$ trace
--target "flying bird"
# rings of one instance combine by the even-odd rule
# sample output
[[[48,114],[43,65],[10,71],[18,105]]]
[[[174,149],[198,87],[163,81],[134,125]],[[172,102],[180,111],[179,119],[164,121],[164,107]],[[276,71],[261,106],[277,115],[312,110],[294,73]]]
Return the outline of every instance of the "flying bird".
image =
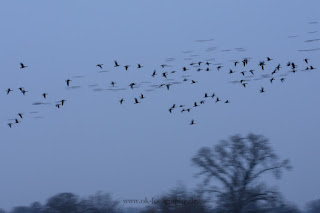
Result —
[[[70,81],[73,81],[69,79],[68,79],[64,81],[66,82],[68,87],[69,87],[70,83]]]
[[[20,63],[20,69],[27,68],[29,66],[26,66],[22,63]]]
[[[134,83],[132,83],[128,86],[132,87],[130,88],[133,89],[133,86],[137,85]]]
[[[124,66],[126,71],[127,71],[130,66],[131,65],[126,65]]]
[[[114,60],[114,65],[115,63],[114,67],[119,67],[120,66],[116,60]]]
[[[64,102],[67,101],[63,99],[60,101],[62,106],[64,105]]]
[[[7,95],[12,91],[14,90],[11,90],[9,87],[7,90]]]
[[[156,71],[157,70],[154,70],[152,75],[150,76],[155,77],[156,74],[157,76]]]
[[[135,103],[133,104],[137,104],[140,103],[136,97],[135,99]]]

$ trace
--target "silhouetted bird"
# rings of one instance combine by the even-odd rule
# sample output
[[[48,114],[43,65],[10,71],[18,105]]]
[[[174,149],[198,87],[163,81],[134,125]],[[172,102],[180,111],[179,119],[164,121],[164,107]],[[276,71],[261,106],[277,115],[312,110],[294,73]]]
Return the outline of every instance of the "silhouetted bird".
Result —
[[[265,91],[263,87],[262,88],[261,86],[260,93],[266,92]]]
[[[98,64],[95,66],[102,68],[100,69],[104,68],[101,66],[104,64]]]
[[[236,61],[234,62],[234,66],[238,66],[236,65],[240,62]]]
[[[20,63],[20,69],[27,68],[29,66],[26,66],[22,63]]]
[[[23,90],[21,91],[24,96],[26,92],[27,92],[29,91]]]
[[[246,71],[242,71],[241,73],[244,77]]]
[[[243,87],[247,87],[245,86],[249,83],[242,83]]]
[[[135,103],[133,104],[137,104],[140,103],[136,97],[135,99]]]
[[[153,77],[155,77],[156,73],[156,70],[154,70],[152,76]]]
[[[306,58],[304,60],[308,65],[308,59]]]
[[[226,100],[225,103],[230,103],[229,100]]]
[[[263,61],[262,60],[259,64],[259,67],[260,65],[263,71],[264,69],[265,62]]]
[[[9,87],[7,90],[7,95],[12,91],[14,90],[11,90]]]
[[[248,63],[248,59],[244,58],[246,59],[242,60],[243,66],[245,67]]]
[[[283,82],[285,81],[285,78],[281,78],[280,81]]]
[[[22,113],[18,113],[18,115],[22,120],[23,116]]]
[[[47,93],[43,93],[42,95],[44,98],[45,99],[46,99]]]
[[[115,63],[114,67],[119,67],[120,66],[116,60],[114,60],[114,65]]]
[[[133,89],[133,86],[137,85],[134,83],[132,83],[128,86],[132,87],[130,88]]]
[[[195,123],[195,122],[192,118],[190,125],[194,125]]]
[[[270,80],[271,84],[275,79],[276,78],[271,78]]]
[[[218,66],[217,68],[218,72],[223,66]]]
[[[274,60],[272,59],[268,57],[267,56],[267,61],[269,61]]]
[[[119,101],[121,105],[122,103],[123,105],[124,99],[123,98]]]
[[[217,97],[215,102],[218,103],[216,102],[222,101]]]
[[[193,79],[191,84],[194,84],[198,82],[199,81],[195,81]]]
[[[126,71],[127,71],[130,66],[131,65],[126,65],[124,66]]]
[[[171,85],[172,84],[166,84],[167,90],[169,90]]]
[[[141,94],[140,97],[140,99],[144,99],[145,98],[143,94]]]
[[[15,123],[18,124],[19,122],[19,120],[17,119],[15,119]]]
[[[109,84],[113,85],[111,86],[114,87],[116,83],[113,81]]]
[[[250,70],[249,72],[253,75],[254,75],[254,70]]]
[[[64,102],[67,101],[63,99],[60,101],[62,106],[64,105]]]
[[[58,108],[60,108],[60,104],[58,104],[54,105]]]
[[[190,70],[185,67],[181,68],[184,70],[182,71],[185,71]]]
[[[8,125],[11,129],[12,127],[12,123],[8,123]]]
[[[68,79],[64,81],[66,82],[68,87],[69,87],[70,81],[72,80]]]
[[[144,67],[140,64],[139,63],[137,68],[141,68]]]
[[[162,76],[166,78],[167,78],[167,72],[163,72],[165,73],[162,73]]]

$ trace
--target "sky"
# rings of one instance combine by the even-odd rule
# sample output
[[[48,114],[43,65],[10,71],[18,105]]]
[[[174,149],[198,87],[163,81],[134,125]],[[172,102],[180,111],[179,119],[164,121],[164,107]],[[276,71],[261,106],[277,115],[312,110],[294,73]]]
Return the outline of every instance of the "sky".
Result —
[[[199,170],[191,165],[191,159],[201,147],[212,146],[234,134],[261,134],[268,138],[279,156],[290,159],[294,170],[286,173],[281,180],[267,179],[268,183],[277,187],[287,199],[302,206],[308,201],[319,198],[318,182],[320,175],[318,168],[320,146],[318,136],[320,121],[319,51],[300,51],[320,48],[319,41],[305,42],[309,40],[319,39],[319,12],[320,2],[316,0],[299,1],[213,0],[193,1],[189,0],[135,1],[126,0],[64,1],[17,0],[0,2],[1,33],[0,38],[0,95],[1,102],[0,121],[0,167],[1,171],[0,192],[0,207],[6,209],[19,205],[27,205],[34,201],[44,202],[48,197],[61,192],[71,192],[85,196],[100,190],[111,193],[115,199],[141,199],[154,197],[171,189],[181,182],[193,189],[201,180],[193,176]],[[286,74],[286,62],[291,61],[298,63],[298,70],[305,68],[304,58],[308,58],[311,64],[318,69],[288,74],[284,83],[280,83],[278,75],[272,86],[268,80],[251,81],[245,89],[239,84],[229,83],[241,77],[227,74],[234,60],[241,60],[248,57],[250,66],[261,73],[258,63],[268,57],[273,59],[265,68],[270,71],[280,62]],[[173,104],[191,104],[202,99],[205,92],[214,93],[224,100],[228,99],[232,103],[228,104],[210,102],[188,113],[167,112]],[[211,60],[213,72],[191,70],[182,74],[182,67],[194,62]],[[167,82],[179,82],[169,89],[150,87],[165,82],[161,75],[162,70],[169,72],[176,69],[176,74],[169,73]],[[17,113],[23,113],[21,123],[9,128],[7,124],[17,118]],[[123,67],[114,68],[114,59],[122,65],[132,65],[126,73]],[[138,104],[133,104],[135,98],[142,93],[147,97]],[[67,100],[64,106],[58,109],[54,105],[61,99]],[[181,83],[183,78],[197,80],[197,84]],[[128,85],[132,82],[140,82],[132,91]],[[116,90],[111,90],[110,81],[116,81]],[[28,91],[24,97],[19,91],[19,86]],[[265,87],[267,93],[259,94],[260,86]],[[20,70],[20,61],[29,67]],[[71,79],[70,88],[66,86],[65,79]],[[153,70],[158,70],[156,78],[151,77]],[[163,69],[159,66],[165,63],[171,66]],[[218,72],[214,67],[219,65],[224,67]],[[48,92],[47,101],[40,95]],[[135,69],[138,63],[143,65],[143,69]],[[95,65],[99,63],[104,64],[102,70]],[[13,92],[6,94],[7,88],[13,88]],[[125,99],[124,105],[118,104],[121,98]],[[188,125],[193,118],[197,125]],[[48,104],[32,105],[37,102]],[[242,47],[244,51],[235,50]]]

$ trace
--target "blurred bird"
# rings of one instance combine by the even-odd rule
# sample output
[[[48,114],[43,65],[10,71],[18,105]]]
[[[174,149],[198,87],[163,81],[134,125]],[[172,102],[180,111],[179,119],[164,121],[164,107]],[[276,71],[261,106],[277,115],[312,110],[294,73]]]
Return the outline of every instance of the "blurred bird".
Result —
[[[11,90],[9,87],[7,90],[7,95],[12,91],[14,90]]]
[[[114,65],[115,63],[114,67],[119,67],[120,66],[116,60],[114,60]]]
[[[73,81],[69,79],[65,80],[65,82],[66,82],[68,87],[69,87],[70,81]]]
[[[20,63],[20,69],[27,68],[29,66],[26,66],[22,63]]]
[[[137,104],[140,103],[136,97],[135,99],[135,103],[133,104]]]

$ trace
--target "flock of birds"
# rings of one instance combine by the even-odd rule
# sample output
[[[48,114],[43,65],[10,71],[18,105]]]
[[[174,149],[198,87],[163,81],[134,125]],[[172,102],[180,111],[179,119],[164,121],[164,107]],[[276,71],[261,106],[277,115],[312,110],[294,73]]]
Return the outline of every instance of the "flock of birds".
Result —
[[[150,72],[150,78],[162,78],[164,81],[160,84],[151,85],[151,87],[158,88],[165,88],[169,91],[172,86],[184,83],[187,83],[191,85],[200,83],[198,81],[188,78],[191,75],[182,75],[182,79],[178,81],[168,83],[168,76],[179,72],[183,73],[192,71],[201,72],[199,71],[208,72],[226,72],[231,75],[237,75],[238,79],[230,83],[240,84],[240,87],[247,88],[251,77],[260,76],[254,80],[268,80],[272,85],[274,81],[286,82],[285,76],[291,73],[293,74],[299,71],[315,70],[317,68],[311,65],[308,58],[303,59],[299,62],[304,63],[304,68],[299,70],[297,62],[290,61],[285,64],[278,64],[274,67],[270,68],[268,63],[274,60],[270,57],[266,57],[265,60],[258,62],[256,69],[252,69],[252,65],[250,68],[250,59],[246,58],[239,61],[233,61],[229,68],[226,68],[220,64],[213,64],[208,61],[199,61],[190,63],[178,69],[172,69],[172,66],[168,64],[162,64],[158,66],[161,71],[154,70]],[[223,99],[219,97],[214,93],[208,93],[206,92],[200,100],[189,105],[181,104],[173,104],[168,110],[169,114],[178,109],[182,113],[188,113],[193,109],[199,107],[207,102],[208,99],[214,100],[215,103],[219,103],[229,104],[231,103],[229,99]],[[6,124],[11,128],[15,125],[19,124],[24,118],[23,113],[18,112],[16,118],[10,119],[14,121]],[[129,71],[132,69],[132,65],[122,65],[117,61],[115,59],[113,67],[120,70]],[[133,104],[141,104],[146,97],[142,92],[138,97],[133,97]],[[62,99],[55,102],[54,106],[58,109],[63,107],[67,100]],[[132,82],[126,86],[132,90],[138,89],[139,82]],[[26,95],[28,91],[23,87],[21,87],[16,89],[23,95]],[[73,79],[66,79],[65,82],[67,88],[71,86]],[[6,91],[7,95],[11,95],[15,90],[14,88],[8,88]],[[99,63],[95,66],[102,71],[104,68],[104,64]],[[20,69],[30,69],[24,63],[20,63]],[[257,92],[264,93],[268,90],[261,86]],[[111,80],[110,87],[112,88],[116,87],[117,82]],[[124,104],[128,100],[122,98],[118,101],[120,105]],[[45,101],[49,95],[45,92],[42,93],[42,97]],[[143,69],[144,65],[138,63],[135,69]],[[192,119],[189,124],[194,126],[196,123],[194,119]],[[286,73],[280,71],[285,68],[287,68]],[[34,103],[35,106],[42,103]],[[281,73],[280,76],[276,74]]]
[[[227,75],[233,76],[236,80],[229,82],[235,84],[244,89],[250,87],[252,81],[263,81],[272,86],[276,80],[282,83],[286,82],[286,76],[295,74],[296,72],[311,71],[316,70],[315,66],[311,64],[308,58],[303,58],[298,61],[290,61],[283,63],[276,63],[273,58],[268,57],[257,63],[249,58],[244,58],[240,60],[234,60],[228,66],[220,63],[211,63],[216,59],[196,60],[198,55],[188,55],[188,57],[183,59],[188,63],[180,67],[175,67],[171,64],[176,58],[167,58],[165,64],[159,64],[156,69],[145,68],[141,63],[137,63],[136,66],[120,63],[115,59],[112,66],[114,70],[129,72],[133,69],[140,70],[144,70],[143,74],[147,73],[149,79],[157,83],[149,85],[149,89],[143,91],[152,91],[156,89],[169,90],[173,87],[183,84],[189,84],[190,86],[200,83],[196,80],[191,78],[191,72],[223,72]],[[168,113],[173,113],[176,111],[183,113],[188,113],[210,101],[216,103],[231,104],[230,99],[222,98],[215,93],[204,92],[203,96],[197,101],[191,101],[194,103],[188,104],[174,104],[168,109]],[[139,89],[142,84],[154,82],[136,81],[132,82],[121,88],[118,87],[118,82],[112,80],[108,90],[120,91],[118,90],[138,90],[140,95],[130,99],[122,97],[118,99],[118,104],[122,105],[132,102],[134,104],[140,104],[147,98]],[[44,91],[37,95],[46,102],[34,102],[33,105],[41,105],[43,104],[53,106],[60,110],[68,100],[62,99],[56,101],[52,104],[46,101],[51,96]],[[15,118],[10,118],[6,125],[10,128],[21,123],[24,118],[24,113],[18,111]],[[22,87],[16,88],[9,88],[5,90],[8,96],[15,92],[19,92],[24,96],[31,92]],[[78,88],[81,86],[74,86],[73,82],[77,80],[74,78],[82,76],[76,76],[65,80],[66,88]],[[94,66],[101,72],[106,72],[104,64],[99,63]],[[318,51],[320,48],[316,48],[312,47],[312,49],[303,49],[298,51],[303,52]],[[268,90],[260,85],[257,89],[257,93],[264,93]],[[20,63],[20,69],[27,70],[32,69],[23,63]],[[320,40],[314,38],[303,41],[309,44]],[[210,47],[205,50],[209,52],[216,50],[216,47]],[[236,51],[245,52],[245,48],[235,48]],[[213,39],[207,40],[197,40],[197,42],[211,42]],[[194,119],[190,120],[189,125],[195,125],[196,123]],[[314,35],[319,31],[312,31],[307,34]],[[179,78],[171,78],[182,72]],[[287,38],[297,38],[299,35],[294,35]],[[188,54],[194,51],[184,51],[183,53]],[[318,22],[309,22],[309,24],[318,24]],[[93,91],[101,91],[101,88],[97,88]],[[232,50],[220,50],[226,52]],[[93,87],[98,85],[88,85]]]

